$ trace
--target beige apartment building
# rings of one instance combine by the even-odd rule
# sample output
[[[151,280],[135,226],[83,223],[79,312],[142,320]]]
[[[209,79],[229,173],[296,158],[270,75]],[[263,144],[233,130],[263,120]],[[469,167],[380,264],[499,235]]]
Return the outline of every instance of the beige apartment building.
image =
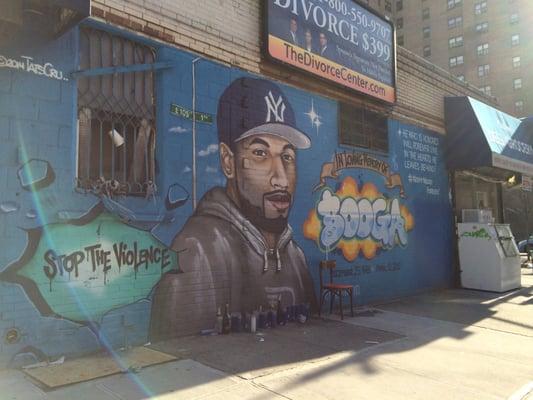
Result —
[[[397,43],[437,65],[446,69],[459,78],[479,88],[487,94],[496,97],[501,109],[515,116],[522,117],[533,114],[533,78],[531,72],[533,57],[533,2],[529,0],[371,0],[363,2],[393,19],[396,27]]]

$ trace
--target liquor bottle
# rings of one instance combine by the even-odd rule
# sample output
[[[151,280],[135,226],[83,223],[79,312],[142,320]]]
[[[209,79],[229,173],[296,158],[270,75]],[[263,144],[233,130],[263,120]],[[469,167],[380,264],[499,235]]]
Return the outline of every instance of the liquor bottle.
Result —
[[[277,307],[276,314],[277,324],[280,325],[284,325],[284,312],[281,305],[281,297],[278,297]]]
[[[270,309],[268,312],[267,316],[268,324],[270,328],[276,328],[277,322],[276,312],[272,303],[270,303]]]
[[[241,322],[242,324],[241,318],[241,314],[237,312],[234,312],[230,314],[231,318],[231,332],[240,332],[241,330]]]
[[[242,312],[241,315],[241,331],[245,332],[249,332],[250,330],[250,314],[248,313]]]
[[[225,334],[229,334],[231,329],[231,318],[229,312],[229,304],[226,304],[222,322],[222,333]]]
[[[215,329],[218,334],[222,334],[223,321],[223,317],[221,311],[221,307],[218,307],[216,318]]]
[[[259,307],[258,321],[257,326],[258,324],[258,329],[264,329],[266,326],[266,314],[263,310],[262,306]]]
[[[256,311],[253,311],[250,318],[250,331],[251,333],[255,333],[257,329],[257,316]]]

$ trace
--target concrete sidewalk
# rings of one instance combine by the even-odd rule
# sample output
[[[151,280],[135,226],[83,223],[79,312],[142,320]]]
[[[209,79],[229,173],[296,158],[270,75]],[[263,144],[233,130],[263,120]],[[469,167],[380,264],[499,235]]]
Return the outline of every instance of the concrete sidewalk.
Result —
[[[34,384],[22,372],[13,370],[0,372],[1,399],[172,399],[396,399],[492,399],[533,400],[533,270],[523,270],[523,289],[501,295],[467,290],[449,290],[416,296],[361,313],[342,322],[334,319],[313,319],[306,325],[294,325],[267,331],[261,336],[241,333],[225,336],[184,338],[156,344],[154,348],[176,355],[180,360],[143,369],[137,373],[120,374],[47,392]]]

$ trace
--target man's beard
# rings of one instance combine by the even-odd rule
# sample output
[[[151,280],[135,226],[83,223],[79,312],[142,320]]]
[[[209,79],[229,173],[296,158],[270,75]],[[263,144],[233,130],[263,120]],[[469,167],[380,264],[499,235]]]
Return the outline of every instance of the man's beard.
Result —
[[[253,205],[243,196],[239,193],[241,209],[242,214],[256,227],[261,230],[272,233],[277,234],[281,234],[286,228],[288,224],[288,217],[280,216],[276,218],[265,218],[264,212],[262,208]]]

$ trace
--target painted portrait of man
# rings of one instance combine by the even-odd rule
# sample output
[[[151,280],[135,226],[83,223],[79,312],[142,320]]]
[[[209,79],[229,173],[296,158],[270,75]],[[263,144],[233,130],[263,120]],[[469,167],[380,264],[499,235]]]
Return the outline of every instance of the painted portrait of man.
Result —
[[[155,338],[196,332],[200,329],[212,327],[217,308],[229,303],[231,311],[249,312],[281,299],[282,307],[314,302],[313,286],[303,251],[294,241],[288,219],[294,200],[297,177],[296,157],[298,152],[312,146],[309,137],[296,127],[295,114],[287,98],[275,84],[264,79],[238,78],[226,88],[219,100],[217,115],[220,167],[226,178],[226,187],[212,187],[201,199],[195,211],[172,242],[172,249],[186,251],[180,254],[180,266],[182,273],[165,275],[155,290],[152,308],[152,333]]]

